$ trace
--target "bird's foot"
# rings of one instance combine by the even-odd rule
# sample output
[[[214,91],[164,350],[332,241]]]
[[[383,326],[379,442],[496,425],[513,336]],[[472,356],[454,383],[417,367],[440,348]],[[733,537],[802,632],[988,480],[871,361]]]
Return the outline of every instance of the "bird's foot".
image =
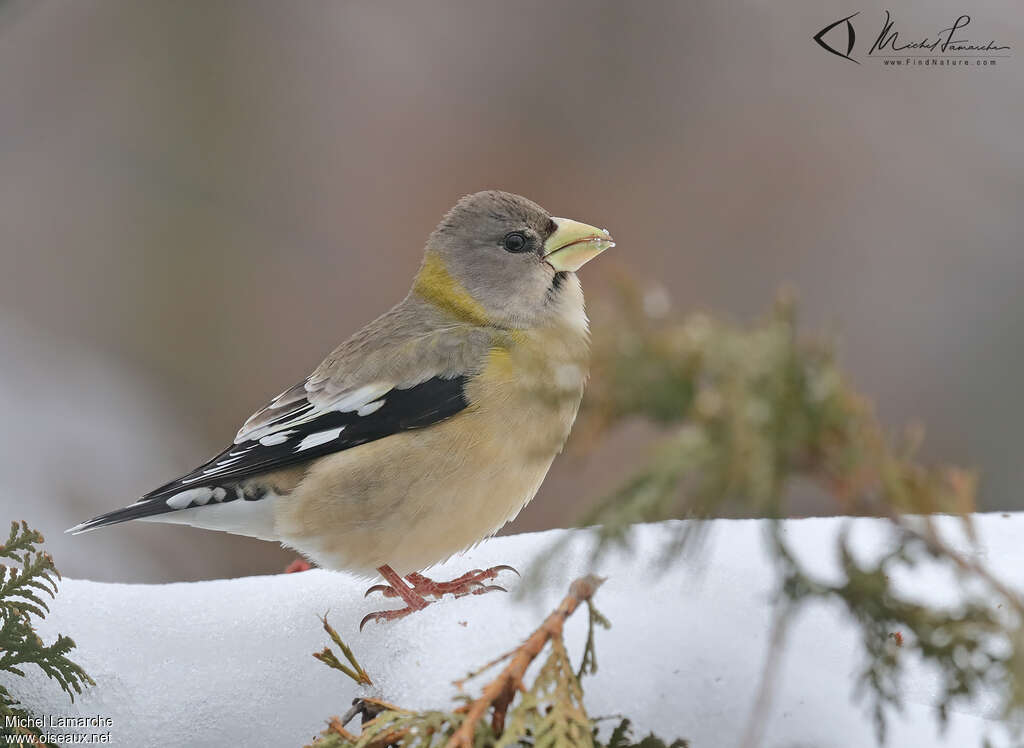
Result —
[[[400,609],[374,612],[369,614],[362,619],[359,626],[360,630],[370,621],[387,622],[403,618],[415,611],[427,607],[430,603],[406,584],[397,572],[385,565],[378,568],[378,570],[388,584],[382,585],[376,585],[367,590],[364,597],[375,591],[388,591],[384,594],[393,597],[401,597],[407,606]]]
[[[494,579],[501,571],[510,571],[518,575],[518,571],[513,567],[506,565],[500,565],[483,570],[475,569],[447,582],[439,582],[417,573],[411,573],[405,577],[413,592],[423,598],[438,599],[447,594],[459,597],[471,594],[482,594],[493,591],[508,591],[503,587],[496,585],[485,585],[484,582]],[[368,589],[365,594],[366,596],[378,591],[386,597],[400,597],[400,593],[390,584],[378,584]]]
[[[440,598],[447,593],[456,597],[460,597],[471,594],[478,595],[493,591],[508,591],[503,587],[496,585],[487,585],[483,583],[493,579],[502,571],[511,571],[518,576],[519,572],[515,568],[508,565],[499,565],[485,569],[475,569],[447,582],[438,582],[417,573],[407,575],[406,579],[417,593],[424,597]]]
[[[507,591],[504,587],[484,584],[496,577],[502,571],[511,571],[518,575],[518,571],[509,565],[499,565],[485,569],[475,569],[447,582],[437,582],[421,574],[413,573],[406,576],[404,580],[395,572],[386,566],[378,569],[388,583],[371,586],[366,592],[364,597],[378,591],[386,597],[401,597],[406,603],[406,608],[372,613],[363,618],[360,624],[360,630],[370,621],[387,622],[403,618],[415,611],[424,608],[447,594],[459,597],[471,594],[478,595],[493,591]]]

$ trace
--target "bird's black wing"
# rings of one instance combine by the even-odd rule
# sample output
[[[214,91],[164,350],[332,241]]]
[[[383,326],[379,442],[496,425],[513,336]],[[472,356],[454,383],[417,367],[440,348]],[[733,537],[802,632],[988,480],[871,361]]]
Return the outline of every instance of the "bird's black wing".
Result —
[[[449,379],[434,377],[407,389],[391,388],[365,402],[349,400],[346,409],[317,407],[307,400],[298,401],[272,421],[257,429],[243,430],[233,445],[196,470],[149,493],[143,498],[155,498],[194,485],[226,480],[234,480],[271,471],[382,438],[398,432],[428,426],[457,413],[468,405],[464,390],[466,376]]]
[[[70,530],[75,533],[125,521],[208,504],[261,497],[244,495],[238,481],[370,442],[403,431],[429,426],[452,416],[468,406],[465,390],[466,375],[448,378],[436,376],[409,387],[373,384],[340,394],[326,402],[314,403],[305,394],[305,382],[286,391],[247,421],[231,446],[191,472],[148,493],[132,505],[97,517]]]

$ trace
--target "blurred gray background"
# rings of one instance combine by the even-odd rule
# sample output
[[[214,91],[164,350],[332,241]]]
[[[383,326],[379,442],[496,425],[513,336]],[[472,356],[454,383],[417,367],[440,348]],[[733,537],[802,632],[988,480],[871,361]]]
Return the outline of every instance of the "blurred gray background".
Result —
[[[269,544],[181,527],[139,524],[74,538],[59,533],[69,525],[125,503],[217,452],[251,411],[307,373],[331,347],[405,294],[424,239],[443,212],[462,194],[491,187],[523,193],[556,213],[609,227],[620,244],[582,274],[590,299],[601,299],[621,271],[666,288],[677,311],[701,309],[743,321],[763,311],[784,282],[797,289],[805,328],[838,334],[844,364],[890,426],[918,419],[929,427],[924,456],[980,468],[987,509],[1024,509],[1021,447],[1024,298],[1024,12],[1018,2],[910,2],[895,11],[903,28],[936,32],[965,11],[973,16],[970,35],[1015,46],[995,68],[884,69],[876,59],[856,65],[826,53],[810,40],[821,27],[856,10],[860,45],[877,33],[885,6],[829,2],[340,2],[198,2],[5,0],[0,11],[0,519],[26,519],[47,534],[48,546],[67,575],[117,581],[183,580],[278,571],[294,556]],[[568,524],[582,499],[608,489],[642,454],[643,434],[625,429],[591,454],[562,457],[538,497],[510,529],[528,530]],[[810,502],[799,511],[828,513],[831,506]]]

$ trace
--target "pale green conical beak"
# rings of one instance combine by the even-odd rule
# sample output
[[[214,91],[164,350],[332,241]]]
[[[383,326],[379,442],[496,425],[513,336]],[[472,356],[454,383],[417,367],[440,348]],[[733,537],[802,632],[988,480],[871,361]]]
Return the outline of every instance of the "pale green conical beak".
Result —
[[[615,246],[615,242],[606,230],[569,219],[556,217],[552,219],[557,226],[556,231],[544,242],[544,259],[557,271],[575,272],[586,263],[608,248]]]

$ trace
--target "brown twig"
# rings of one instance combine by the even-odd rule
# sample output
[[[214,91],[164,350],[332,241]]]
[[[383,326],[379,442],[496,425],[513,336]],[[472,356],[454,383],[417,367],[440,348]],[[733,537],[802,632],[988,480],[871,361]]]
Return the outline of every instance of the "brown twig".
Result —
[[[506,716],[508,708],[515,696],[516,691],[519,686],[518,682],[514,683],[510,680],[505,686],[493,703],[492,730],[495,735],[500,735],[504,730]]]
[[[361,715],[364,729],[376,717],[383,712],[389,712],[408,713],[404,709],[384,701],[377,699],[367,697],[354,699],[352,706],[343,717],[333,716],[329,719],[327,728],[321,735],[337,734],[350,744],[357,744],[361,737],[349,731],[346,726],[356,715]],[[365,748],[384,748],[398,742],[409,733],[407,728],[389,731],[375,737],[366,744]],[[318,741],[314,741],[308,748],[314,748]]]
[[[536,631],[511,654],[510,661],[497,677],[485,686],[480,696],[468,704],[465,719],[446,744],[446,748],[473,748],[476,727],[491,706],[495,707],[492,722],[496,735],[503,726],[507,709],[516,691],[522,687],[522,678],[531,663],[553,637],[560,637],[565,621],[580,604],[590,599],[605,579],[594,575],[588,575],[573,582],[567,595],[555,611],[549,615]]]
[[[385,701],[370,697],[358,697],[353,700],[350,708],[341,719],[342,725],[346,725],[357,715],[361,717],[361,721],[364,725],[384,712],[409,713],[407,710]]]
[[[496,665],[512,657],[515,653],[517,649],[513,649],[493,659],[484,665],[470,672],[462,678],[453,682],[459,691],[463,690],[465,683],[470,680],[477,677]]]
[[[347,730],[338,716],[332,716],[329,721],[328,724],[327,732],[332,732],[340,736],[345,740],[354,743],[358,741],[358,736],[355,735]]]

